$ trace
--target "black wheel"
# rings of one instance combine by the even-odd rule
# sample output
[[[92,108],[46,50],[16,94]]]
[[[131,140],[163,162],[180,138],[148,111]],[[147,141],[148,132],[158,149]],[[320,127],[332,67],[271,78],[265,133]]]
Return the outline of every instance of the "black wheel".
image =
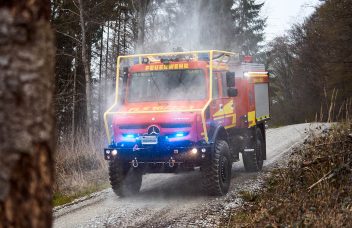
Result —
[[[250,151],[244,152],[242,154],[244,166],[246,171],[249,172],[254,172],[261,171],[263,166],[263,154],[265,150],[265,143],[260,129],[256,128],[254,132],[255,133],[254,138],[252,142],[252,148],[254,148],[254,151]]]
[[[217,140],[215,146],[215,150],[213,155],[211,159],[205,161],[201,168],[203,185],[204,190],[207,194],[211,195],[220,196],[225,195],[228,191],[230,186],[231,178],[231,173],[232,163],[229,148],[227,142],[222,140]]]
[[[109,166],[109,171],[110,183],[115,194],[121,197],[127,196],[131,196],[137,194],[140,190],[142,182],[142,173],[140,170],[131,168],[129,164],[125,164],[116,158],[115,160],[110,161]]]

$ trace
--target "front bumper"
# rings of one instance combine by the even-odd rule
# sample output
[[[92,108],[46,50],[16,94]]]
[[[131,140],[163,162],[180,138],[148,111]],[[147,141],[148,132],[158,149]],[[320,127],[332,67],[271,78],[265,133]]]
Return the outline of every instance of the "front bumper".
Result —
[[[139,143],[130,144],[120,143],[116,145],[112,145],[104,149],[104,156],[106,160],[112,160],[117,158],[125,162],[129,162],[133,165],[134,163],[145,164],[152,163],[154,164],[159,163],[178,164],[187,163],[198,164],[207,157],[211,150],[211,145],[204,143],[194,143],[187,141],[183,142],[171,143],[161,143],[154,145],[143,145]]]

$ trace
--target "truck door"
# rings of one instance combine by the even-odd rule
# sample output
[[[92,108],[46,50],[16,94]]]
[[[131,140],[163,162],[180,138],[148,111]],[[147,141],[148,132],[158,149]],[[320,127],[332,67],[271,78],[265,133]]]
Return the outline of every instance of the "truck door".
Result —
[[[231,128],[236,126],[236,115],[235,108],[234,97],[229,97],[227,93],[228,86],[226,80],[226,72],[221,72],[221,92],[220,90],[222,97],[223,109],[224,121],[223,126],[226,128]]]
[[[212,121],[213,119],[213,123],[215,126],[219,125],[223,125],[224,112],[223,105],[223,101],[221,97],[220,88],[220,81],[221,75],[217,72],[213,72],[212,91],[212,101],[210,107],[210,112]]]

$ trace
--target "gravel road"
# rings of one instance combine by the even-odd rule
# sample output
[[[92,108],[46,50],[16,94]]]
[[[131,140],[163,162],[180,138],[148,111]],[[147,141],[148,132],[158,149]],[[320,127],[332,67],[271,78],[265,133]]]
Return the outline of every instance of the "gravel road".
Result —
[[[54,228],[65,227],[201,227],[212,227],[220,223],[220,217],[226,216],[230,209],[240,206],[242,202],[238,195],[238,191],[260,189],[263,173],[245,173],[242,162],[238,162],[233,165],[233,172],[232,185],[228,194],[223,197],[209,197],[202,194],[201,189],[200,172],[196,172],[177,174],[150,174],[143,176],[142,190],[140,194],[132,198],[119,198],[109,189],[94,194],[77,202],[54,209],[54,215],[55,219],[54,224]],[[267,130],[267,159],[264,164],[264,171],[270,170],[275,162],[286,158],[283,155],[287,154],[293,146],[301,143],[307,135],[306,130],[315,126],[308,124],[300,124],[271,129]]]

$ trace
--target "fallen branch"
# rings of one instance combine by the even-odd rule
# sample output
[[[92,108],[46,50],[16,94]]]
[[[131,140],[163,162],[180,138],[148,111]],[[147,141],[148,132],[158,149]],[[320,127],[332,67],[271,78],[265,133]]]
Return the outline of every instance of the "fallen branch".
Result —
[[[333,172],[331,171],[326,174],[320,179],[308,188],[308,191],[310,191],[310,190],[321,182],[325,180],[327,180],[333,177],[334,175],[335,177],[335,173],[331,173]]]
[[[326,174],[320,179],[308,188],[309,191],[318,184],[322,182],[323,181],[331,179],[331,178],[336,176],[340,171],[341,173],[341,170],[345,170],[349,168],[351,166],[352,162],[352,161],[348,161],[350,162],[343,164],[340,166],[334,169]]]

